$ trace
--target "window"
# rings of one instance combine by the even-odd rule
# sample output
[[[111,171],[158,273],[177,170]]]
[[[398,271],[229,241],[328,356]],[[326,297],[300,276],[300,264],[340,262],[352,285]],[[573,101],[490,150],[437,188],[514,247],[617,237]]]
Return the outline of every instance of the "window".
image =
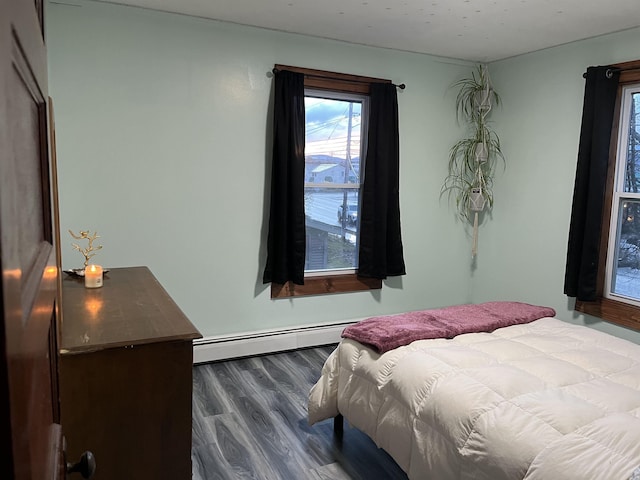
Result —
[[[286,66],[276,65],[274,71],[286,73],[287,82],[299,83],[290,73],[303,74],[304,92],[305,135],[304,172],[300,177],[288,175],[288,168],[297,169],[300,163],[286,163],[287,157],[301,158],[301,150],[297,149],[298,127],[300,91],[298,85],[291,88],[297,92],[292,97],[282,93],[276,107],[276,116],[283,127],[274,130],[274,174],[272,178],[272,199],[267,261],[263,282],[271,282],[271,298],[375,289],[382,288],[382,278],[405,274],[400,229],[398,189],[398,133],[396,87],[388,80]],[[282,183],[293,178],[302,178],[304,182],[304,213],[300,214],[297,206],[302,204],[296,197],[296,183]],[[293,193],[292,200],[283,205],[281,194],[274,200],[274,192],[282,192],[287,188]],[[364,182],[366,145],[372,145],[368,158],[367,176],[380,180]],[[276,82],[276,96],[280,93],[286,84]],[[296,107],[290,113],[283,113],[290,104]],[[305,219],[304,232],[296,225]],[[300,244],[305,246],[304,255],[300,255]],[[377,120],[368,125],[369,116]],[[287,256],[288,245],[294,248]],[[288,215],[295,214],[293,223]],[[304,256],[304,273],[301,263]]]
[[[367,96],[305,88],[305,175],[304,198],[306,222],[306,244],[305,275],[355,273],[357,269],[358,255],[358,223],[360,204],[361,174],[363,166],[367,111]],[[317,181],[319,173],[323,181]]]
[[[605,297],[640,306],[640,83],[624,86],[621,91],[620,100],[621,105],[618,134],[616,163],[613,188],[612,209],[609,228],[609,240],[605,286]]]
[[[586,313],[629,328],[640,329],[640,61],[613,66],[622,69],[611,141],[611,149],[600,245],[600,267],[598,271],[598,299],[593,302],[576,301],[576,310]]]

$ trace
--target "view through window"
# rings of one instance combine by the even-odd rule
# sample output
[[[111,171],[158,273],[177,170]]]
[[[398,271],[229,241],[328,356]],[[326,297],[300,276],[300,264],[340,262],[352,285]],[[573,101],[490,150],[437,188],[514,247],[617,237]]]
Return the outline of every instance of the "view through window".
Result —
[[[607,266],[607,296],[640,306],[640,83],[625,87],[622,91],[622,103],[617,152],[618,152],[612,207]]]
[[[322,273],[351,273],[357,269],[358,253],[358,237],[360,202],[360,191],[364,169],[364,126],[366,122],[367,96],[321,90],[305,89],[305,183],[304,196],[306,220],[306,249],[305,274]]]

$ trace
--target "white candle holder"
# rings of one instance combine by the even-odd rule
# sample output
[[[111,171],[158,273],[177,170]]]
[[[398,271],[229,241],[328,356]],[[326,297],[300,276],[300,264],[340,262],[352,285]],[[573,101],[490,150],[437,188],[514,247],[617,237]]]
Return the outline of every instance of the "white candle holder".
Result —
[[[84,274],[84,282],[86,288],[99,288],[103,286],[103,269],[101,265],[91,265],[86,266]]]

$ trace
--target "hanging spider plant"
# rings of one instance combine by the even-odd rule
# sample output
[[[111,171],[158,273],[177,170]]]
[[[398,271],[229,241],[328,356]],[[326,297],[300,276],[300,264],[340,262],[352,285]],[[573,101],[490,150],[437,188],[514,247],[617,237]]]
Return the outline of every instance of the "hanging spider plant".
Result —
[[[496,165],[498,159],[504,160],[498,135],[485,127],[475,132],[475,136],[460,140],[451,148],[449,156],[448,175],[445,180],[442,191],[454,196],[458,212],[461,217],[469,219],[472,212],[469,208],[469,197],[473,189],[480,189],[489,209],[493,206],[493,181]]]
[[[464,78],[452,84],[451,88],[459,88],[456,98],[456,117],[459,123],[461,117],[465,122],[477,120],[477,117],[482,116],[486,117],[493,105],[499,106],[501,101],[499,96],[491,84],[486,65],[478,65],[469,78]]]
[[[448,173],[442,188],[442,193],[446,192],[454,198],[459,215],[464,219],[471,220],[474,214],[486,208],[491,209],[493,205],[493,180],[496,164],[499,159],[504,161],[499,138],[491,129],[486,118],[493,105],[500,105],[500,96],[493,90],[485,65],[479,65],[469,78],[465,78],[454,83],[452,87],[459,89],[456,99],[456,116],[459,123],[462,119],[469,129],[469,136],[459,141],[451,148],[449,156]]]

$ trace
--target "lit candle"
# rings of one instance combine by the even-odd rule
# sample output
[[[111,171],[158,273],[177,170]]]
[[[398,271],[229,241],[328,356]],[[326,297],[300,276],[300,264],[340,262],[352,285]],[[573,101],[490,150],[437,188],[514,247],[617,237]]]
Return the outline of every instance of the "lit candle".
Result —
[[[85,288],[98,288],[103,286],[103,270],[102,266],[93,264],[85,268],[85,273],[84,277],[85,281]]]

